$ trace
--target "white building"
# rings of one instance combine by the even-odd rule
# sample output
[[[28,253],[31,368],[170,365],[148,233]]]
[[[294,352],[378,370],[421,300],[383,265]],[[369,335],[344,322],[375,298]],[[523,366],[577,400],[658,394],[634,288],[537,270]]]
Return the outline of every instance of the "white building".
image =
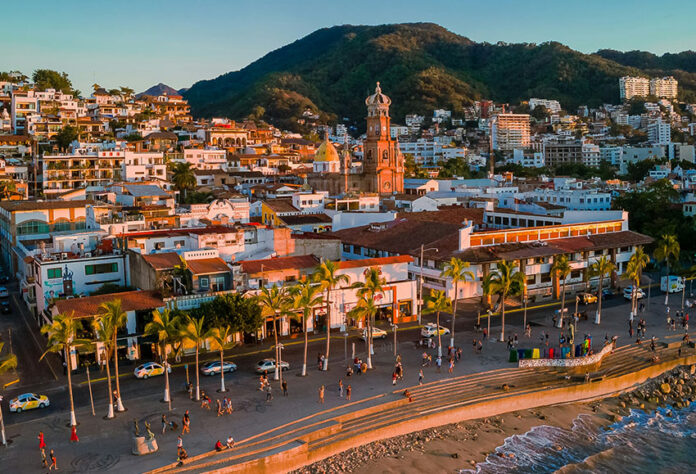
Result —
[[[605,146],[600,148],[600,156],[601,160],[608,161],[611,165],[615,166],[619,166],[622,160],[623,152],[623,147],[619,146]]]
[[[222,150],[215,148],[208,148],[202,149],[196,148],[184,149],[183,160],[189,163],[195,168],[203,170],[221,169],[226,171],[227,167],[227,154],[226,150]]]
[[[534,110],[538,106],[543,106],[549,111],[553,113],[558,113],[562,110],[560,103],[556,100],[545,99],[535,98],[531,98],[529,101],[529,106],[530,110]]]
[[[654,78],[650,80],[650,94],[661,98],[676,99],[678,91],[678,81],[672,75],[660,78]]]
[[[524,167],[533,168],[540,168],[545,166],[544,152],[538,152],[526,153],[521,149],[515,149],[513,152],[513,156],[507,161],[509,162],[520,165]]]
[[[536,190],[523,193],[524,197],[534,202],[541,203],[547,203],[562,206],[569,210],[586,211],[610,210],[612,198],[610,193],[600,192],[595,190],[581,189],[538,189]]]
[[[648,141],[653,144],[660,145],[668,145],[671,141],[671,127],[669,123],[663,121],[662,118],[658,118],[648,123]]]
[[[415,141],[401,141],[398,143],[399,149],[403,155],[408,154],[414,156],[414,161],[418,164],[424,164],[428,165],[433,164],[437,164],[442,158],[443,145],[434,140],[429,140],[424,138],[420,138]]]
[[[491,145],[494,150],[511,151],[517,148],[524,149],[530,147],[530,116],[527,114],[499,114],[493,118],[491,126]]]
[[[619,91],[620,99],[624,100],[628,100],[635,96],[642,97],[648,96],[650,93],[650,80],[642,77],[637,77],[625,76],[620,78],[619,79]]]
[[[137,152],[125,151],[125,155],[122,164],[122,178],[126,181],[145,181],[155,179],[166,180],[166,165],[164,161],[164,154],[160,152]]]

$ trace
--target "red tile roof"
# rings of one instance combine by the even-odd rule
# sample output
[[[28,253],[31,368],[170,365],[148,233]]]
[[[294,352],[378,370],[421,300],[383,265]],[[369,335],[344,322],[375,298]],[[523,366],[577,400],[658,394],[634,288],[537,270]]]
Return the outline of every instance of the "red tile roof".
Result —
[[[191,273],[198,275],[229,272],[231,271],[230,267],[221,258],[217,257],[215,258],[198,259],[192,260],[187,260],[186,264]]]
[[[301,256],[281,257],[268,259],[256,260],[248,260],[240,262],[241,266],[242,272],[251,275],[258,274],[262,272],[269,272],[290,269],[297,269],[301,270],[315,267],[319,264],[319,260],[314,255],[303,255]]]
[[[103,303],[115,300],[121,300],[122,311],[150,310],[163,307],[164,303],[155,291],[129,291],[118,293],[60,300],[55,303],[55,310],[59,313],[71,314],[76,318],[86,318],[93,317],[99,314],[99,306]]]
[[[380,266],[384,265],[404,263],[409,263],[413,261],[413,257],[406,255],[400,255],[402,256],[397,256],[374,258],[355,260],[346,260],[338,262],[338,269],[345,269]]]
[[[180,256],[175,252],[164,252],[154,254],[144,255],[143,258],[151,267],[157,271],[173,269],[176,266],[181,265],[182,262]]]

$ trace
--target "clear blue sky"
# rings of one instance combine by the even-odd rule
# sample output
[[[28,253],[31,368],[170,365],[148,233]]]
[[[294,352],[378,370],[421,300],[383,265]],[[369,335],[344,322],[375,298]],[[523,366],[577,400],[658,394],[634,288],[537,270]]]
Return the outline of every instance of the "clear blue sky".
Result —
[[[425,21],[438,23],[452,31],[478,41],[535,42],[558,41],[584,52],[593,52],[601,48],[648,50],[659,54],[696,48],[696,5],[693,1],[597,0],[560,1],[525,0],[346,0],[247,1],[235,0],[112,0],[35,0],[7,2],[3,5],[0,50],[0,70],[18,69],[29,75],[36,68],[49,68],[67,72],[77,88],[87,93],[95,81],[106,87],[128,86],[140,91],[160,81],[177,88],[188,87],[194,82],[241,68],[270,51],[306,35],[319,28],[342,24],[375,24]]]

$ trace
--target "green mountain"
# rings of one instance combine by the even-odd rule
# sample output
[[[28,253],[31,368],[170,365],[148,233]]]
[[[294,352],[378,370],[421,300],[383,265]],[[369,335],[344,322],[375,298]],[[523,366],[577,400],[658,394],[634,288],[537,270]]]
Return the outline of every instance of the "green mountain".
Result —
[[[376,81],[381,81],[383,91],[393,98],[392,115],[400,123],[406,113],[429,113],[436,108],[451,109],[456,115],[463,107],[480,98],[513,103],[533,97],[556,98],[569,111],[582,104],[618,103],[618,78],[624,75],[642,73],[640,69],[596,54],[586,55],[555,42],[536,44],[477,43],[434,24],[417,23],[374,26],[339,26],[322,29],[268,54],[240,70],[196,83],[184,93],[196,116],[224,115],[237,118],[253,115],[283,127],[297,128],[296,120],[308,106],[329,120],[347,117],[361,125],[365,114],[364,99],[373,90]],[[685,94],[696,91],[696,83]]]

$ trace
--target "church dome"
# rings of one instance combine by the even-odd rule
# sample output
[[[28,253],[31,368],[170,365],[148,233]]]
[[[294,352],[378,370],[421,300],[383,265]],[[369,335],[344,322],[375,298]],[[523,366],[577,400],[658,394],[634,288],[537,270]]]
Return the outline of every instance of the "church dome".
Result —
[[[319,161],[326,162],[334,161],[338,162],[340,161],[338,152],[332,143],[328,139],[328,134],[326,138],[319,147],[316,152],[314,158],[315,162]]]
[[[380,85],[380,81],[376,83],[375,94],[371,95],[366,98],[365,103],[367,106],[376,105],[384,105],[388,106],[391,104],[391,100],[389,97],[382,93]]]

